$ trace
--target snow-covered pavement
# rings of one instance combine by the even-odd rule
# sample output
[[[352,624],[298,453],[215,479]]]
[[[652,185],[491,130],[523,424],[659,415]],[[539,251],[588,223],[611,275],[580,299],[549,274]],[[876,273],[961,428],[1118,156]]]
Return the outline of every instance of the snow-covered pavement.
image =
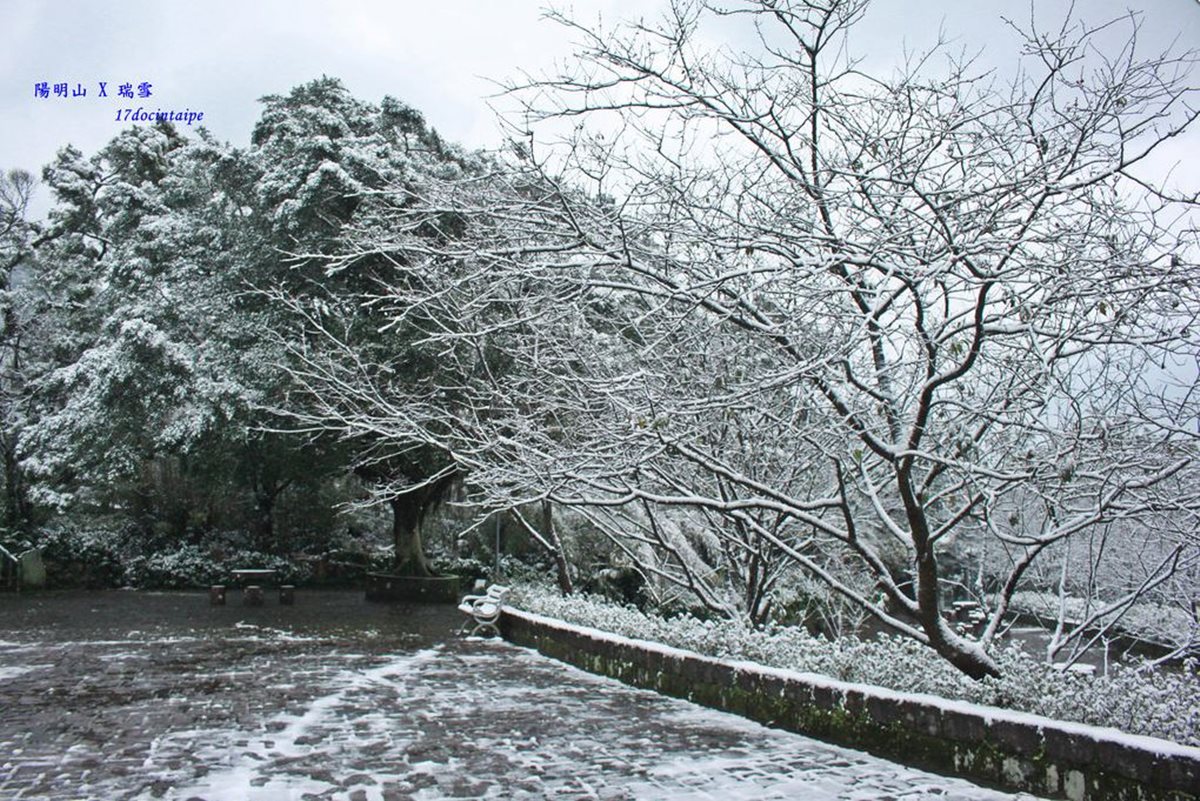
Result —
[[[424,606],[409,613],[412,632],[399,631],[400,614],[332,629],[311,625],[324,601],[338,607],[341,620],[348,599],[332,593],[308,595],[293,627],[278,609],[269,620],[231,620],[259,610],[218,610],[199,628],[122,631],[119,624],[86,636],[68,626],[15,628],[0,622],[0,799],[175,799],[179,801],[250,801],[480,798],[639,799],[1011,799],[1020,797],[925,773],[599,678],[502,642],[456,639],[454,611]],[[0,618],[10,599],[0,597]]]

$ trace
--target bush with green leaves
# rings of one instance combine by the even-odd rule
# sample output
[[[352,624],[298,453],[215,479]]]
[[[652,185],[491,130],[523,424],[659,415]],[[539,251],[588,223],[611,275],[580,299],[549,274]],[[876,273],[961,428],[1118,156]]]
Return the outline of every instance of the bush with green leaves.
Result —
[[[94,589],[130,586],[142,589],[185,589],[227,583],[231,580],[231,570],[241,568],[277,570],[280,582],[304,583],[311,579],[312,568],[309,562],[289,559],[247,547],[245,532],[211,532],[199,542],[156,545],[132,527],[60,527],[40,531],[34,543],[41,551],[46,564],[48,585],[53,588],[85,588]]]
[[[125,575],[127,584],[145,589],[187,589],[227,583],[232,579],[231,569],[271,569],[277,571],[278,580],[284,583],[297,583],[307,578],[307,569],[282,557],[249,550],[242,550],[219,553],[210,548],[196,545],[187,545],[172,550],[133,558],[129,563]]]
[[[1014,644],[996,650],[1002,677],[972,681],[926,647],[910,639],[885,635],[869,641],[850,636],[831,640],[811,635],[801,627],[753,627],[740,620],[701,620],[685,615],[669,619],[587,595],[563,597],[555,591],[533,585],[515,587],[513,604],[530,612],[626,637],[652,641],[720,658],[749,661],[772,667],[819,674],[844,681],[875,685],[903,692],[923,693],[1129,731],[1200,747],[1200,674],[1191,660],[1181,670],[1152,668],[1145,665],[1113,665],[1105,677],[1063,672],[1035,659]]]
[[[443,576],[458,576],[461,580],[461,587],[471,587],[477,580],[489,578],[493,572],[493,567],[476,558],[465,557],[442,556],[433,558],[431,564],[435,574]]]
[[[125,544],[132,534],[124,529],[99,526],[87,527],[64,526],[41,530],[33,543],[41,552],[46,568],[48,586],[52,588],[78,587],[97,588],[123,586],[125,568],[122,556]]]

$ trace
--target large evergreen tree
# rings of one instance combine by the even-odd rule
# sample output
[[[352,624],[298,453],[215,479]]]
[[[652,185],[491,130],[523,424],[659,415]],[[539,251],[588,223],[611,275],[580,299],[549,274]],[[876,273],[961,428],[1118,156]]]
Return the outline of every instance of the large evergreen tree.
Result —
[[[30,346],[25,333],[32,312],[30,299],[22,289],[23,275],[32,269],[30,263],[37,227],[28,220],[28,208],[34,185],[33,177],[24,171],[13,170],[0,174],[0,467],[0,487],[3,491],[3,501],[0,505],[0,529],[27,530],[32,522],[24,472],[19,463],[17,448],[24,417],[21,401],[24,393],[27,356]]]
[[[295,422],[310,419],[321,401],[286,368],[301,354],[313,353],[312,321],[338,326],[350,347],[400,387],[429,380],[439,368],[437,354],[421,347],[410,327],[390,326],[366,300],[395,267],[386,253],[332,264],[349,233],[370,225],[380,212],[379,193],[402,194],[432,173],[449,178],[463,171],[467,158],[444,144],[415,111],[388,97],[378,106],[356,101],[337,80],[323,78],[268,98],[248,150],[217,143],[203,131],[189,139],[166,123],[126,129],[92,157],[66,147],[43,175],[57,202],[41,247],[39,284],[49,300],[39,333],[47,354],[29,393],[34,419],[23,436],[24,465],[37,479],[37,498],[55,508],[129,516],[143,529],[177,538],[216,527],[247,527],[262,550],[276,546],[277,504],[291,490],[352,472],[393,512],[398,568],[417,575],[429,572],[420,538],[420,522],[454,482],[454,461],[426,442],[397,443],[359,432],[334,431]]]
[[[271,282],[258,283],[285,321],[272,327],[279,342],[288,350],[293,381],[304,373],[303,365],[338,360],[363,372],[354,379],[400,397],[438,384],[444,356],[422,342],[421,328],[410,321],[399,324],[376,303],[379,288],[390,284],[397,272],[396,254],[384,247],[367,254],[348,246],[385,221],[391,205],[417,193],[428,177],[451,178],[473,170],[471,158],[443,143],[418,112],[389,97],[378,106],[358,102],[335,80],[324,78],[297,88],[286,96],[267,96],[263,115],[254,132],[254,157],[263,170],[257,193],[264,238],[283,259]],[[418,438],[395,437],[340,425],[329,407],[327,388],[300,379],[292,393],[275,408],[307,433],[336,438],[351,449],[352,470],[369,485],[374,499],[387,503],[393,512],[396,570],[409,576],[430,574],[421,539],[421,521],[445,496],[458,477],[458,467],[445,448]],[[434,240],[448,235],[444,229],[432,225],[421,234]],[[337,330],[335,341],[324,335]]]
[[[47,355],[29,396],[36,417],[24,436],[24,463],[38,479],[37,496],[49,505],[78,513],[114,514],[175,539],[216,527],[249,529],[263,549],[274,547],[274,504],[285,487],[329,472],[316,451],[291,437],[261,431],[269,417],[261,410],[276,388],[277,374],[261,316],[236,313],[262,245],[247,221],[253,214],[254,169],[246,154],[215,142],[202,132],[195,140],[182,137],[168,124],[125,130],[91,159],[67,147],[44,174],[58,201],[38,257],[38,282],[48,303],[37,333]]]

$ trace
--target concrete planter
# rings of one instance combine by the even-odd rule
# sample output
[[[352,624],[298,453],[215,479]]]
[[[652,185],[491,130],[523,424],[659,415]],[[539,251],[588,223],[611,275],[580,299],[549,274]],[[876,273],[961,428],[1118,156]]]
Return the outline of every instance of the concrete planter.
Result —
[[[460,578],[456,576],[432,577],[420,577],[402,576],[384,573],[368,573],[366,595],[367,601],[386,602],[406,602],[457,603],[460,598]]]

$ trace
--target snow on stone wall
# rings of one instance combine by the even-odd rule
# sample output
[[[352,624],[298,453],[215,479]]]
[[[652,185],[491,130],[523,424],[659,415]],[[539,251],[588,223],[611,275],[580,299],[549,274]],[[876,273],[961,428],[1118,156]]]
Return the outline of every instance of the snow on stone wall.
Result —
[[[856,748],[922,768],[953,774],[1010,788],[1079,801],[1200,799],[1200,749],[1107,729],[934,697],[839,681],[826,677],[713,658],[651,642],[634,640],[513,609],[506,609],[500,625],[505,638],[582,668],[709,707],[740,714],[763,723]]]

